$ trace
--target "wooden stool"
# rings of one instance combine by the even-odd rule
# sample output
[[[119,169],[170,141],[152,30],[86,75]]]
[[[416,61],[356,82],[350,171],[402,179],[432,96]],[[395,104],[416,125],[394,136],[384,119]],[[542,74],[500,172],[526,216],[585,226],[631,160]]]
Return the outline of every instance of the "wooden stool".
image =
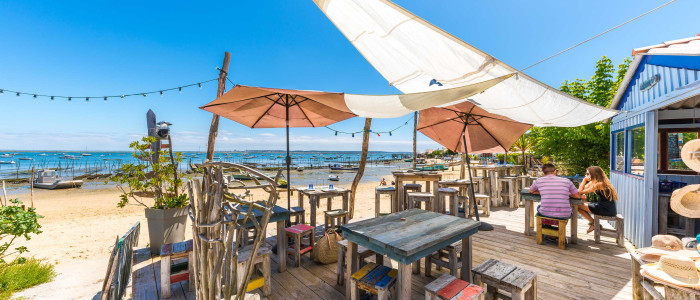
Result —
[[[287,248],[287,255],[292,255],[294,258],[296,268],[300,266],[301,256],[307,253],[311,256],[314,240],[314,227],[309,225],[303,224],[298,224],[284,229],[288,238],[294,238],[294,245]],[[309,243],[308,246],[302,246],[301,241],[306,236],[308,236]]]
[[[297,207],[291,207],[290,210],[290,214],[289,225],[305,224],[305,210],[301,207],[295,206]],[[295,220],[292,224],[291,220],[294,216]]]
[[[409,208],[421,208],[421,203],[425,203],[425,210],[429,211],[433,211],[434,205],[435,196],[433,193],[413,192],[408,193]]]
[[[254,226],[249,228],[242,228],[243,232],[242,239],[242,246],[252,245],[254,243],[255,239],[257,236],[257,230]],[[265,237],[263,237],[264,241]]]
[[[193,240],[188,240],[182,242],[162,245],[160,254],[161,258],[161,264],[160,268],[161,274],[161,298],[167,298],[171,297],[171,284],[183,281],[188,279],[188,286],[190,291],[194,291],[195,287],[192,261],[194,263],[193,250]],[[185,258],[186,256],[188,262],[173,264],[171,263],[177,259]]]
[[[462,250],[462,242],[458,241],[433,254],[426,257],[425,264],[425,276],[430,278],[432,264],[435,264],[437,268],[443,267],[449,269],[452,276],[459,277],[459,272],[461,265],[461,260],[459,255]],[[446,261],[442,260],[445,258],[449,259]]]
[[[490,216],[490,196],[483,194],[474,194],[475,200],[477,204],[477,209],[478,210],[473,213],[479,213],[478,209],[479,210],[482,210],[484,215],[488,217]]]
[[[476,300],[482,295],[484,290],[481,286],[475,285],[457,278],[454,276],[447,274],[443,274],[442,276],[425,286],[425,300],[435,300],[440,299],[449,300],[453,299],[458,300],[464,299],[465,300]]]
[[[478,192],[481,194],[489,194],[489,178],[487,177],[473,177],[472,180],[478,183]]]
[[[347,211],[340,209],[328,211],[324,211],[324,230],[328,230],[330,228],[336,228],[342,225],[347,224],[349,214]]]
[[[603,231],[607,232],[611,232],[615,233],[616,237],[616,241],[619,247],[624,247],[624,219],[622,215],[618,214],[614,217],[594,215],[594,237],[595,243],[600,243],[600,236]],[[615,229],[611,229],[603,228],[600,223],[600,219],[601,220],[615,221]]]
[[[262,288],[264,296],[271,296],[271,289],[270,256],[271,250],[265,246],[260,246],[255,256],[253,273],[251,276],[246,288],[246,292],[249,292],[258,288]],[[237,273],[237,282],[243,282],[249,258],[252,253],[252,246],[248,246],[240,250],[238,254]]]
[[[352,275],[351,284],[352,283],[350,300],[355,300],[359,299],[357,289],[363,290],[367,292],[378,296],[378,300],[388,300],[391,293],[390,290],[394,285],[397,275],[397,270],[383,265],[379,265],[375,263],[369,263]]]
[[[449,206],[449,210],[449,214],[456,216],[458,215],[458,201],[459,191],[454,188],[439,188],[439,199],[437,202],[435,212],[445,213],[447,207]],[[448,196],[450,200],[449,205],[445,201]]]
[[[345,282],[345,269],[346,265],[345,263],[347,247],[347,240],[342,240],[337,242],[338,246],[339,244],[338,251],[337,274],[337,284],[342,286]],[[373,256],[371,255],[376,255],[375,260],[378,265],[383,265],[383,255],[377,254],[371,250],[357,244],[358,249],[358,253],[359,265],[360,268],[366,265],[365,258]]]
[[[408,199],[408,195],[406,195],[410,192],[421,192],[422,188],[422,184],[404,184],[404,202],[403,204],[399,204],[399,207],[403,208],[404,210],[407,209],[407,208],[410,203]]]
[[[556,237],[558,238],[558,247],[563,250],[565,249],[566,245],[566,226],[569,220],[563,219],[550,218],[542,216],[538,214],[536,217],[536,244],[542,244],[543,237],[541,236],[546,235]],[[546,225],[544,227],[541,221],[545,219],[554,221],[558,223],[558,228],[552,228]]]
[[[517,186],[517,177],[503,177],[499,179],[499,191],[498,196],[500,205],[504,204],[507,197],[509,207],[514,208],[519,208],[519,200],[516,192]]]
[[[518,181],[519,185],[517,189],[517,190],[521,190],[525,188],[529,188],[531,185],[530,178],[532,178],[528,175],[520,175],[516,178],[518,178]]]
[[[395,187],[376,187],[375,190],[375,217],[378,217],[380,214],[380,202],[381,196],[382,194],[386,194],[390,196],[390,201],[391,213],[397,212],[396,211],[396,209],[394,200],[394,196],[396,191]]]
[[[497,298],[498,291],[499,289],[507,291],[511,293],[511,299],[518,299],[537,300],[537,282],[536,273],[493,259],[488,259],[487,261],[476,267],[472,270],[474,278],[474,284],[482,286],[486,286],[487,293],[486,298],[489,299],[490,297]]]

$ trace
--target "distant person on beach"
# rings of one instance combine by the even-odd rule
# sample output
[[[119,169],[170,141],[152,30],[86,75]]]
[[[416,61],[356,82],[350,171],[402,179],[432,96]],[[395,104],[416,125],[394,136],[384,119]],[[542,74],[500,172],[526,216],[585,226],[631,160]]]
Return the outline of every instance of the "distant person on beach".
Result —
[[[384,178],[382,178],[380,184],[382,186],[386,186],[387,184]]]
[[[561,219],[569,219],[572,215],[572,211],[569,199],[570,197],[577,198],[581,198],[579,191],[569,179],[557,176],[557,170],[553,164],[544,164],[542,168],[544,176],[536,180],[530,187],[530,193],[541,195],[541,203],[537,209],[539,215],[546,217]]]
[[[594,220],[591,214],[614,217],[617,214],[615,201],[619,199],[616,191],[602,169],[597,166],[592,166],[587,168],[586,175],[580,184],[579,190],[583,197],[582,199],[587,200],[586,194],[594,193],[597,197],[597,202],[584,202],[577,207],[580,214],[589,221],[589,228],[586,233],[589,233],[594,230]]]

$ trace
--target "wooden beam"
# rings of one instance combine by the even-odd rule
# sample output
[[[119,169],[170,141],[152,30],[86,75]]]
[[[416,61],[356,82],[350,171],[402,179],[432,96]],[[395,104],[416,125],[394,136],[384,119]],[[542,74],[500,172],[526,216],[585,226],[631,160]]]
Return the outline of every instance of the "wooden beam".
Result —
[[[371,124],[372,118],[366,118],[363,133],[363,140],[361,158],[359,167],[356,175],[352,183],[351,188],[351,193],[349,207],[349,218],[352,219],[354,215],[355,198],[357,187],[362,177],[364,172],[368,154],[368,147]]]
[[[218,134],[219,115],[214,114],[211,122],[207,148],[206,161],[212,161],[214,152],[215,140]],[[219,76],[218,83],[217,98],[221,97],[225,91],[226,81],[229,65],[231,54],[230,52],[225,52],[225,56]]]

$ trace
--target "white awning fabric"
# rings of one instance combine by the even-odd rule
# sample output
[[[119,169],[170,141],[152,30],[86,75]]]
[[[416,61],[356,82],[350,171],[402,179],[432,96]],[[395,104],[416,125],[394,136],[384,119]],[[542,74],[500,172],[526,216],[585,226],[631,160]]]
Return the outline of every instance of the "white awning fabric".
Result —
[[[418,17],[388,0],[313,0],[317,5],[371,64],[394,86],[405,93],[415,93],[445,89],[475,84],[507,75],[515,75],[479,94],[468,96],[471,101],[490,113],[499,114],[520,122],[541,126],[573,127],[607,119],[615,115],[618,111],[592,104],[559,91],[528,76]],[[462,102],[467,98],[456,101]]]

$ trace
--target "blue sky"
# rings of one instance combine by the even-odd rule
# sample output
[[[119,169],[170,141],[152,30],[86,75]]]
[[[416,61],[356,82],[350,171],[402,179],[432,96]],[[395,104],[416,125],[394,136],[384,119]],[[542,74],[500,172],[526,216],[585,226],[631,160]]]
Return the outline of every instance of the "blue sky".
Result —
[[[3,1],[0,6],[0,88],[44,94],[97,96],[157,90],[215,78],[225,50],[232,53],[229,76],[235,83],[272,87],[322,90],[372,94],[398,93],[355,49],[310,0],[240,1]],[[65,101],[0,94],[0,149],[57,150],[125,150],[129,142],[145,133],[145,113],[150,107],[160,119],[172,122],[176,150],[205,150],[211,114],[197,108],[215,98],[217,85],[211,82],[200,89],[194,87],[160,96],[138,97],[105,101],[98,99]],[[666,2],[645,0],[625,1],[500,1],[444,0],[438,1],[396,0],[397,4],[518,69],[524,67]],[[700,1],[680,0],[675,3],[593,41],[530,69],[526,73],[557,88],[564,79],[590,78],[596,61],[605,54],[617,64],[635,48],[700,34]],[[250,149],[284,149],[284,129],[251,129],[222,118],[217,150]],[[292,150],[360,150],[361,137],[339,136],[324,128],[296,129],[292,131]],[[412,134],[410,125],[389,136],[371,137],[370,150],[410,151]],[[403,124],[410,116],[395,119],[374,119],[373,130],[386,130]],[[364,120],[356,118],[331,126],[343,131],[359,131]],[[419,134],[419,149],[434,148],[437,144]]]

